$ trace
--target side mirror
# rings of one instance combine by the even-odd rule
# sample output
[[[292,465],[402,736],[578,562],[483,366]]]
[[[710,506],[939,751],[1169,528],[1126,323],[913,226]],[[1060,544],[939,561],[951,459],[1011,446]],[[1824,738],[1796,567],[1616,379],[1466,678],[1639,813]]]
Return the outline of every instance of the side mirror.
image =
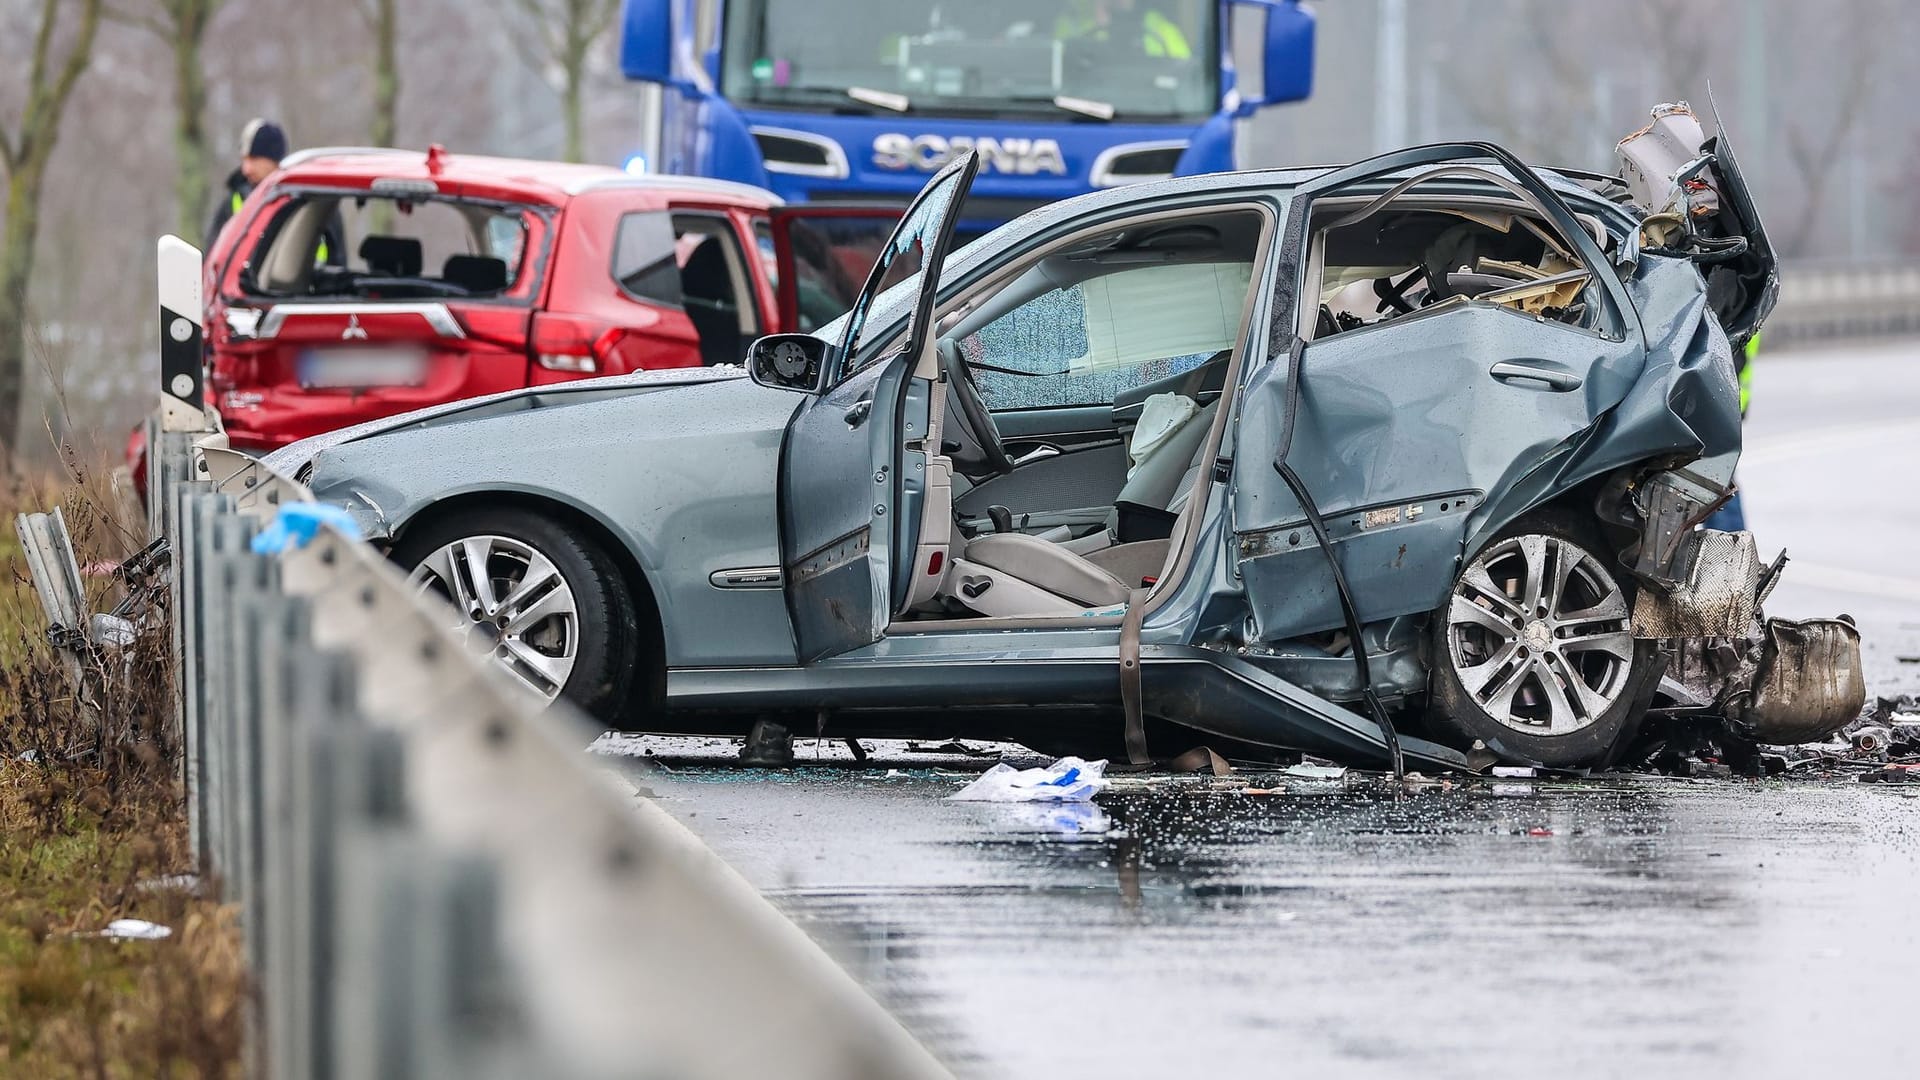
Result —
[[[1262,57],[1262,87],[1259,101],[1248,103],[1255,107],[1275,105],[1307,100],[1311,95],[1316,41],[1316,19],[1312,10],[1295,0],[1238,0],[1238,2],[1264,9],[1266,18]]]
[[[831,366],[830,361],[836,349],[827,342],[808,334],[786,333],[759,338],[749,348],[747,362],[750,377],[758,384],[779,389],[809,393],[818,392]]]
[[[622,74],[630,80],[661,84],[671,83],[673,76],[673,40],[671,11],[674,0],[624,0],[624,11],[621,19],[619,56]]]

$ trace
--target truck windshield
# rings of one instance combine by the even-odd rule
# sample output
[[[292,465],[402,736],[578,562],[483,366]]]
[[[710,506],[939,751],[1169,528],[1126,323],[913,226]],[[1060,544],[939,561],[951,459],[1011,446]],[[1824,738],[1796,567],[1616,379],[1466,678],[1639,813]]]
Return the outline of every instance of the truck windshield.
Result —
[[[804,4],[772,0],[727,0],[722,91],[735,103],[845,111],[904,106],[914,112],[1045,114],[1065,118],[1173,119],[1205,117],[1217,108],[1217,0],[811,0]]]

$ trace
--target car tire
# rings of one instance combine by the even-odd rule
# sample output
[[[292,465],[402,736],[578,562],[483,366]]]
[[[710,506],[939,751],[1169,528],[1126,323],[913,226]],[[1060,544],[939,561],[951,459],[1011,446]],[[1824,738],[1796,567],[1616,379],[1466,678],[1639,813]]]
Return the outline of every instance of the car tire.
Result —
[[[614,561],[597,543],[549,517],[519,507],[460,510],[408,530],[390,552],[392,560],[407,570],[411,583],[453,605],[458,613],[455,631],[475,651],[491,655],[510,676],[547,701],[561,696],[607,726],[619,726],[635,684],[641,638],[634,601]],[[486,588],[476,590],[472,585],[476,565],[485,565]],[[530,621],[515,625],[522,614]]]
[[[1657,643],[1631,637],[1630,618],[1636,583],[1617,563],[1594,522],[1564,511],[1545,511],[1526,516],[1504,530],[1467,560],[1431,621],[1429,727],[1443,739],[1467,747],[1476,742],[1507,762],[1567,768],[1603,765],[1636,710],[1645,708],[1651,681],[1658,677]]]

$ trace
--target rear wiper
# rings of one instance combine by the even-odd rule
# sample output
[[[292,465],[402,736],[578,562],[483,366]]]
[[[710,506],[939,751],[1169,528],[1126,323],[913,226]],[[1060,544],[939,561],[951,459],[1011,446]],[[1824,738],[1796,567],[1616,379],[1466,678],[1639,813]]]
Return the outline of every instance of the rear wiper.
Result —
[[[910,99],[905,95],[858,86],[852,86],[845,89],[846,96],[857,102],[902,113],[908,112],[912,108]]]

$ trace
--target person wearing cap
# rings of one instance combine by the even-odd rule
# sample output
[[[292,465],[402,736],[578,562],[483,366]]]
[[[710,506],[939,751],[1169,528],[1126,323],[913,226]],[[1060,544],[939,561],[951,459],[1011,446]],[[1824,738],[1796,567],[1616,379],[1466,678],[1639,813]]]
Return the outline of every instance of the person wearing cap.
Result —
[[[227,177],[223,194],[207,231],[205,249],[211,249],[225,225],[238,214],[245,200],[257,186],[278,169],[290,149],[286,133],[278,123],[255,117],[242,131],[240,164]],[[324,228],[315,256],[315,262],[338,264],[344,255],[341,224],[337,212]]]

